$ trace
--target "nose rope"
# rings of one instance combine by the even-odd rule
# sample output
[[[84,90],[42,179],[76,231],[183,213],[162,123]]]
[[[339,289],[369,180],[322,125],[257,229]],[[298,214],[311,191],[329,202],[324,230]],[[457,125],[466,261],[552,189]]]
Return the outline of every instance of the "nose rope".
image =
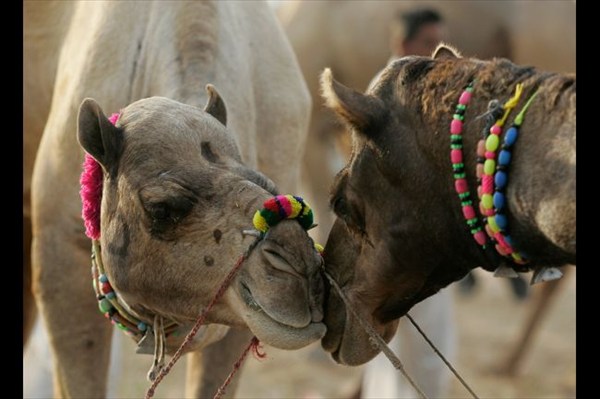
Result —
[[[209,304],[202,312],[194,325],[168,364],[164,368],[160,363],[160,355],[155,357],[155,364],[151,370],[160,372],[153,381],[146,393],[145,399],[152,398],[158,385],[179,359],[205,321],[208,313],[224,294],[245,261],[264,237],[268,229],[285,219],[296,219],[306,231],[314,226],[313,221],[313,213],[310,207],[301,197],[289,195],[278,195],[265,201],[261,210],[256,211],[253,220],[254,227],[260,232],[246,250],[238,259],[236,263],[221,284]],[[239,358],[235,363],[231,372],[224,382],[214,395],[214,399],[220,398],[238,370],[248,353],[252,350],[256,357],[263,358],[266,354],[260,352],[258,338],[254,336]],[[322,246],[315,244],[315,250],[322,252]],[[245,229],[244,233],[248,234]]]
[[[399,358],[394,353],[383,339],[375,330],[356,310],[349,301],[337,283],[327,271],[323,270],[324,274],[335,289],[347,308],[358,321],[361,326],[368,334],[371,342],[385,355],[395,368],[399,370],[422,399],[427,399],[427,397],[415,382],[408,374]],[[413,325],[440,358],[468,391],[475,399],[480,399],[466,382],[426,335],[409,314],[405,314]]]

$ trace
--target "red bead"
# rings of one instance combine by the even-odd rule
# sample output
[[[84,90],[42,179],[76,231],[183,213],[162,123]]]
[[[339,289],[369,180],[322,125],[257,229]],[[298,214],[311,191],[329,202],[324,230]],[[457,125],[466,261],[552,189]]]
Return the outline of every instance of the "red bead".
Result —
[[[469,102],[471,98],[471,93],[467,91],[464,91],[461,95],[459,99],[459,104],[463,105],[467,105]]]
[[[491,129],[490,128],[490,133],[493,134],[498,135],[500,134],[502,130],[500,126],[496,125],[493,125]]]
[[[487,240],[484,232],[482,231],[478,231],[473,235],[476,241],[479,245],[485,245],[485,244]]]
[[[485,154],[485,158],[488,159],[495,159],[495,155],[496,156],[495,152],[490,151],[486,151]]]
[[[466,179],[458,179],[456,180],[455,181],[455,189],[458,194],[463,193],[467,191],[468,191],[468,185]]]
[[[450,133],[453,134],[461,134],[463,125],[462,121],[455,119],[453,119],[450,126]]]
[[[104,294],[108,294],[108,293],[113,291],[113,289],[109,282],[106,282],[101,284],[101,292]]]
[[[463,155],[462,150],[457,149],[453,149],[452,151],[451,149],[451,159],[452,163],[462,163],[463,161]]]
[[[476,217],[474,209],[472,206],[468,205],[463,207],[462,210],[464,216],[466,220],[472,219]]]

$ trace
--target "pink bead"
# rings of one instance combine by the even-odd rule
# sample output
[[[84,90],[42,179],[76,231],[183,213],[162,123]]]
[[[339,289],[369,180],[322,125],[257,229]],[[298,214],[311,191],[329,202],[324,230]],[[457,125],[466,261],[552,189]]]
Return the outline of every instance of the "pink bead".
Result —
[[[472,219],[476,217],[474,209],[472,206],[468,205],[463,207],[462,210],[464,216],[466,220]]]
[[[492,209],[484,209],[482,213],[484,214],[482,215],[489,216],[493,216],[495,213],[496,212]]]
[[[453,119],[451,123],[450,129],[450,133],[453,134],[461,134],[463,125],[462,121],[455,119]]]
[[[464,179],[459,179],[455,180],[455,189],[458,194],[463,193],[467,191],[468,191],[468,185],[466,180]]]
[[[463,161],[463,155],[462,150],[457,149],[453,149],[452,151],[451,149],[451,159],[452,163],[462,163]]]
[[[484,170],[484,165],[482,164],[477,164],[476,167],[476,176],[479,178],[481,178],[483,174]]]
[[[493,125],[491,129],[490,128],[490,133],[497,135],[499,135],[500,134],[502,130],[500,126],[496,125]]]
[[[495,152],[490,151],[486,151],[485,154],[485,158],[488,159],[495,159],[495,155],[496,156]]]
[[[463,105],[467,105],[469,102],[471,98],[471,93],[467,91],[464,91],[461,95],[459,99],[459,104]]]
[[[513,251],[513,250],[506,242],[501,232],[496,232],[498,233],[495,233],[494,237],[498,243],[498,244],[502,246],[507,254],[511,254]]]
[[[482,177],[482,181],[481,185],[483,194],[492,194],[494,190],[494,180],[493,176],[489,175],[483,175]]]
[[[496,244],[495,248],[497,252],[501,255],[505,256],[509,255],[504,249],[503,247],[498,244]]]
[[[484,140],[480,140],[477,145],[477,154],[479,157],[483,157],[485,153],[486,149],[485,148],[485,142]]]
[[[479,245],[485,245],[485,244],[487,240],[484,232],[482,231],[477,231],[473,236],[476,241]]]

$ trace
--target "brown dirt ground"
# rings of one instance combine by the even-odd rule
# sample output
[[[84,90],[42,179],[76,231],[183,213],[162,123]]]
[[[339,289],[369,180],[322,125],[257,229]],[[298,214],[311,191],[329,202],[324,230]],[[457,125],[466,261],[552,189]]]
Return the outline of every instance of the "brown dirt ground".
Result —
[[[483,271],[477,270],[478,284],[472,296],[466,297],[459,295],[456,284],[447,289],[453,289],[455,297],[459,346],[457,362],[454,366],[480,398],[576,398],[576,360],[575,356],[576,310],[575,290],[576,274],[572,267],[561,289],[557,291],[551,308],[544,318],[533,343],[529,348],[518,377],[501,376],[497,371],[520,335],[524,321],[531,307],[532,299],[520,302],[513,298],[506,283]],[[336,365],[323,352],[317,343],[299,351],[284,351],[265,346],[267,358],[259,361],[251,357],[247,359],[244,372],[237,394],[237,398],[348,398],[356,389],[360,381],[361,367],[353,368]],[[126,398],[143,397],[149,383],[144,379],[151,361],[149,356],[132,355],[134,350],[132,341],[128,340],[123,346],[127,384],[122,384],[118,389],[119,396]],[[155,398],[182,398],[184,390],[185,361],[181,360],[156,391]],[[447,398],[470,398],[468,394],[454,378]],[[533,295],[539,294],[540,285],[533,287]]]

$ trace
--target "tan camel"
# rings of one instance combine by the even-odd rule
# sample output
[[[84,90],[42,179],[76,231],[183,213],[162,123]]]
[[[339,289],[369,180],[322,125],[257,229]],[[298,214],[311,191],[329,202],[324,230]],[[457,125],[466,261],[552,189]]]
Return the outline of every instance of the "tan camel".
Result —
[[[31,214],[33,291],[48,330],[55,361],[55,395],[62,397],[105,397],[111,326],[99,313],[90,281],[90,240],[85,238],[78,190],[84,154],[76,140],[78,108],[80,143],[104,166],[106,174],[102,208],[102,255],[113,287],[137,313],[158,314],[181,325],[179,340],[251,240],[241,232],[251,226],[252,213],[276,190],[268,175],[282,193],[295,193],[310,110],[310,98],[294,55],[270,8],[263,2],[214,2],[25,2],[25,105],[24,224],[28,227]],[[318,257],[306,232],[293,220],[275,226],[253,254],[210,319],[213,324],[206,328],[197,349],[223,337],[203,351],[190,353],[186,396],[200,397],[212,396],[250,336],[247,326],[264,342],[280,348],[297,349],[323,336],[319,296]],[[205,89],[207,82],[215,85],[226,105],[215,111],[210,104],[223,104],[215,90],[209,99]],[[106,121],[105,113],[123,111],[115,128]],[[32,315],[31,301],[26,301],[25,315]],[[169,352],[179,342],[166,341]],[[30,269],[26,258],[24,274]]]
[[[473,97],[465,112],[462,137],[464,171],[472,192],[476,192],[476,149],[485,120],[476,116],[486,114],[491,100],[503,101],[511,96],[518,82],[524,85],[523,99],[537,93],[520,128],[519,141],[511,152],[510,178],[506,193],[510,234],[518,249],[528,254],[529,263],[522,270],[532,269],[537,277],[547,276],[548,268],[576,263],[576,134],[576,75],[544,72],[500,59],[489,61],[459,57],[449,48],[441,46],[433,57],[404,57],[390,64],[363,95],[334,80],[330,70],[324,71],[322,83],[327,104],[353,132],[353,152],[350,161],[338,175],[332,189],[331,204],[338,217],[328,239],[325,250],[326,269],[339,283],[352,304],[368,319],[385,339],[391,340],[399,319],[416,304],[463,277],[470,269],[480,266],[488,270],[516,266],[496,253],[490,244],[483,251],[472,238],[455,187],[453,169],[449,159],[450,145],[449,128],[455,106],[468,83],[473,80]],[[336,291],[330,290],[326,315],[327,334],[321,342],[339,363],[351,365],[363,364],[377,354],[377,350],[366,344],[368,337],[345,307]],[[514,122],[514,114],[507,119],[508,126]]]

